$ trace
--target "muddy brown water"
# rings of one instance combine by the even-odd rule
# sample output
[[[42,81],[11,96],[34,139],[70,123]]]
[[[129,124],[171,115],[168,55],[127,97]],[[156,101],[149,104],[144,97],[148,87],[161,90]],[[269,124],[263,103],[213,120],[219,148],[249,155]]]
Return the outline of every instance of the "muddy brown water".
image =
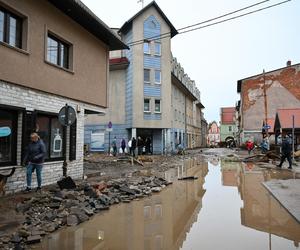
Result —
[[[54,233],[45,238],[41,244],[34,247],[36,249],[47,249],[86,250],[105,249],[122,250],[163,249],[172,250],[183,249],[208,250],[212,249],[233,250],[280,250],[299,249],[300,235],[300,225],[268,192],[260,183],[273,178],[280,179],[288,179],[295,178],[292,172],[283,170],[279,171],[259,168],[251,164],[247,164],[219,162],[216,158],[210,162],[205,162],[194,159],[190,159],[180,167],[166,172],[164,177],[175,182],[158,194],[140,200],[113,206],[109,210],[95,216],[90,220],[76,227],[70,227]],[[189,175],[196,175],[199,179],[176,181],[177,177],[181,177]]]

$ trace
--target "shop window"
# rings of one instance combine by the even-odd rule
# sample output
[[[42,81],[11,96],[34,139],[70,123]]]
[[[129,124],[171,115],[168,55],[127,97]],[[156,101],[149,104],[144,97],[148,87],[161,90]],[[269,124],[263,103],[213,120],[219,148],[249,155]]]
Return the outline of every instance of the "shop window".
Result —
[[[39,135],[44,142],[46,147],[46,160],[55,160],[59,159],[63,157],[63,144],[64,138],[63,127],[59,122],[57,116],[45,115],[38,114],[36,118],[36,126],[35,130]]]
[[[54,36],[50,34],[48,34],[47,41],[47,61],[54,64],[64,68],[69,69],[69,57],[70,45],[66,43]]]
[[[15,165],[16,163],[16,157],[17,137],[17,112],[3,109],[0,109],[0,166]]]
[[[0,41],[8,44],[14,47],[21,48],[22,46],[22,18],[21,18],[14,14],[1,7],[0,8]]]

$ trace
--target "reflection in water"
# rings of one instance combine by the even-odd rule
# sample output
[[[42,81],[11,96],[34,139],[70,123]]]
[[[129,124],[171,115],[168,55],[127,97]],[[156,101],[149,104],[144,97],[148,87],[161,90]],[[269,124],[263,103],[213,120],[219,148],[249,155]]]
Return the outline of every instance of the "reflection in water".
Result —
[[[109,249],[126,249],[130,250],[155,249],[168,249],[173,250],[180,249],[193,223],[197,220],[197,216],[202,206],[202,199],[205,193],[203,187],[204,183],[204,179],[208,172],[208,164],[203,162],[200,164],[195,158],[185,162],[182,167],[168,171],[164,176],[170,180],[174,180],[178,176],[196,175],[199,179],[192,181],[176,181],[170,186],[158,194],[141,200],[132,202],[128,204],[122,204],[111,207],[111,209],[96,216],[91,220],[79,226],[65,229],[53,234],[43,241],[41,249],[70,249],[74,250]]]
[[[272,235],[283,237],[294,242],[295,247],[299,247],[300,235],[300,225],[288,212],[264,187],[261,183],[273,179],[290,179],[294,178],[294,174],[290,171],[281,170],[261,169],[251,163],[248,163],[244,165],[222,162],[222,173],[223,185],[230,186],[237,186],[244,204],[241,210],[241,224],[256,230],[269,233],[269,249],[272,249]]]
[[[289,171],[280,171],[261,169],[252,164],[221,162],[221,166],[200,162],[196,159],[191,159],[178,168],[172,169],[164,174],[165,178],[173,182],[173,184],[159,193],[150,197],[129,203],[112,206],[110,210],[95,216],[91,220],[76,227],[68,228],[53,234],[35,249],[67,249],[82,250],[105,249],[122,250],[163,249],[169,250],[188,249],[201,249],[208,250],[212,249],[239,250],[278,250],[299,249],[298,245],[300,240],[300,225],[268,192],[260,183],[274,178],[287,179],[294,178],[293,173]],[[190,181],[176,181],[176,177],[185,177],[183,176],[196,175],[198,179]]]

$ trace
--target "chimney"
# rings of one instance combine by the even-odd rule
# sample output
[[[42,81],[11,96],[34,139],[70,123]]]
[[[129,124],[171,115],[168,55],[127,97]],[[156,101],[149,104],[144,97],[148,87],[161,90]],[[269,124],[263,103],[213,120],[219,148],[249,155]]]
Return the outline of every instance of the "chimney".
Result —
[[[288,60],[286,63],[287,68],[288,67],[291,66],[291,60]]]

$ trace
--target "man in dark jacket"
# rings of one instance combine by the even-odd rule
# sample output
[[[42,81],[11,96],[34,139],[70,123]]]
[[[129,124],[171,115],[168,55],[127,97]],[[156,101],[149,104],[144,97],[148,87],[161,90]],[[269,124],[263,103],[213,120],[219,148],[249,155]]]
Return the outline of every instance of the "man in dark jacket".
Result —
[[[282,152],[280,164],[277,167],[281,168],[284,161],[287,159],[289,163],[289,169],[292,169],[291,150],[292,151],[290,140],[290,138],[286,135],[282,140],[282,144],[281,146]]]
[[[133,136],[131,145],[132,153],[133,157],[135,157],[135,151],[137,144],[136,146],[137,142],[136,140]]]
[[[28,146],[24,159],[24,165],[27,165],[26,175],[27,183],[27,187],[25,191],[30,191],[31,189],[32,172],[36,169],[36,173],[38,186],[36,191],[42,190],[41,189],[41,185],[42,181],[41,174],[44,161],[46,153],[46,148],[44,143],[40,138],[37,133],[32,133],[30,136],[31,142]]]

